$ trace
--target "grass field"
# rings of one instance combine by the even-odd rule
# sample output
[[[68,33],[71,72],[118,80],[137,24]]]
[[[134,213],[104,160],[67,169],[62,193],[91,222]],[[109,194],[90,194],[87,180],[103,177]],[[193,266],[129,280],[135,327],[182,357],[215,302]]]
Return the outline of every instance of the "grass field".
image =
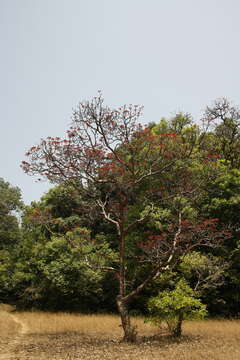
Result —
[[[137,344],[125,344],[120,342],[122,332],[118,316],[104,315],[77,315],[62,313],[57,314],[38,312],[22,312],[9,313],[5,311],[0,311],[0,334],[1,338],[0,345],[0,360],[12,359],[17,360],[48,360],[52,359],[71,360],[81,359],[96,360],[138,359],[147,360],[154,359],[183,360],[240,360],[240,321],[212,320],[185,322],[181,340],[174,340],[164,332],[160,333],[158,329],[149,324],[145,324],[141,318],[134,319],[139,335]]]

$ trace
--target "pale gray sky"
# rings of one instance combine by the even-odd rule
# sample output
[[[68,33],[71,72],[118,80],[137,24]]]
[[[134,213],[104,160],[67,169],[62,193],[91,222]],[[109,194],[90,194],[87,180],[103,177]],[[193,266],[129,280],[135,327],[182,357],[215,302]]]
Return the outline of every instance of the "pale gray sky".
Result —
[[[121,105],[125,103],[143,104],[145,108],[143,122],[157,121],[163,116],[169,117],[180,110],[192,113],[196,121],[204,107],[218,97],[226,96],[235,103],[239,105],[240,73],[240,51],[239,47],[240,29],[240,0],[0,0],[0,110],[1,132],[0,152],[1,170],[0,177],[21,188],[25,203],[39,199],[50,185],[36,183],[33,178],[24,174],[19,165],[29,147],[38,143],[41,137],[64,135],[70,120],[72,109],[81,99],[89,99],[96,95],[98,89],[102,90],[107,104],[111,106]]]

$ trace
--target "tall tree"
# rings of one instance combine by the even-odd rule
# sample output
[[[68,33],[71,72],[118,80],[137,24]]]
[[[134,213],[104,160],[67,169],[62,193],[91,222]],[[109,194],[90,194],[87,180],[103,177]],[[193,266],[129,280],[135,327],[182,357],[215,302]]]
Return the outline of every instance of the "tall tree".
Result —
[[[210,244],[223,237],[223,233],[217,231],[215,220],[202,221],[195,216],[188,216],[189,202],[199,190],[198,178],[195,164],[202,161],[203,155],[197,152],[198,145],[196,141],[186,141],[185,137],[171,131],[165,131],[154,134],[150,127],[143,127],[138,121],[142,111],[142,107],[136,105],[124,106],[114,110],[104,105],[101,93],[91,101],[82,102],[73,114],[72,125],[67,132],[67,139],[49,137],[37,146],[33,146],[26,154],[29,160],[22,162],[22,167],[25,172],[31,175],[37,175],[47,179],[54,183],[63,183],[70,182],[76,185],[81,193],[87,195],[92,204],[98,206],[104,219],[115,226],[117,235],[118,261],[117,265],[113,268],[119,281],[119,294],[116,299],[121,318],[125,341],[133,341],[135,337],[134,329],[131,325],[128,309],[129,304],[142,290],[145,286],[162,272],[175,264],[181,255],[195,246]],[[144,223],[156,210],[155,205],[160,202],[166,205],[168,201],[173,204],[171,213],[164,229],[159,229],[158,234],[148,234],[138,239],[130,238],[135,228]],[[133,272],[128,267],[128,256],[135,257],[135,262],[145,273],[145,277],[139,284],[128,277]]]

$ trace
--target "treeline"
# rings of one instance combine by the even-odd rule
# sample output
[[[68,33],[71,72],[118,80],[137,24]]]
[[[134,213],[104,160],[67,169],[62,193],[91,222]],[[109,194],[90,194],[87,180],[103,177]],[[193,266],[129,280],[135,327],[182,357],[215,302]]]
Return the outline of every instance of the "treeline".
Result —
[[[38,201],[26,206],[22,203],[20,190],[1,179],[0,184],[0,290],[1,302],[12,303],[23,309],[59,310],[89,312],[116,312],[120,292],[123,305],[127,304],[131,314],[146,314],[150,298],[177,289],[180,285],[204,303],[210,316],[238,317],[240,305],[240,251],[239,247],[240,181],[240,112],[224,99],[207,108],[202,118],[203,123],[195,123],[190,115],[183,114],[143,127],[136,123],[140,113],[139,108],[124,108],[113,110],[103,106],[101,95],[91,102],[85,102],[83,108],[74,113],[74,123],[65,139],[51,138],[31,148],[27,155],[31,160],[22,162],[25,172],[46,177],[56,185]]]

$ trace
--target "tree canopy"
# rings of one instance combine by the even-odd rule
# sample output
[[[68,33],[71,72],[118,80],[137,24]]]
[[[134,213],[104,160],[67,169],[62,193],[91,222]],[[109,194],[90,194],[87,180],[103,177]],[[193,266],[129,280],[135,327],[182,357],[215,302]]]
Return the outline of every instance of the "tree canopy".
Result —
[[[159,125],[142,126],[139,120],[142,110],[141,106],[133,105],[112,109],[104,105],[104,100],[100,92],[93,100],[82,102],[73,113],[72,124],[65,139],[49,137],[41,140],[40,144],[32,147],[27,153],[28,161],[22,161],[22,168],[26,173],[43,177],[54,183],[75,188],[83,201],[81,205],[82,213],[94,210],[115,229],[114,251],[118,253],[118,260],[107,268],[115,273],[119,283],[119,293],[117,303],[121,317],[125,340],[130,342],[135,332],[131,325],[127,307],[146,286],[163,272],[177,264],[181,256],[199,246],[214,246],[231,234],[218,225],[218,218],[206,218],[199,208],[199,202],[206,192],[204,186],[207,180],[217,173],[219,154],[212,148],[206,146],[207,131],[196,126],[189,115],[179,114],[168,122],[163,119]],[[212,117],[206,114],[205,123],[207,127],[211,125]],[[42,211],[35,213],[43,224]],[[131,265],[134,263],[134,272]],[[140,234],[138,228],[143,230]],[[44,219],[48,221],[46,214]]]

